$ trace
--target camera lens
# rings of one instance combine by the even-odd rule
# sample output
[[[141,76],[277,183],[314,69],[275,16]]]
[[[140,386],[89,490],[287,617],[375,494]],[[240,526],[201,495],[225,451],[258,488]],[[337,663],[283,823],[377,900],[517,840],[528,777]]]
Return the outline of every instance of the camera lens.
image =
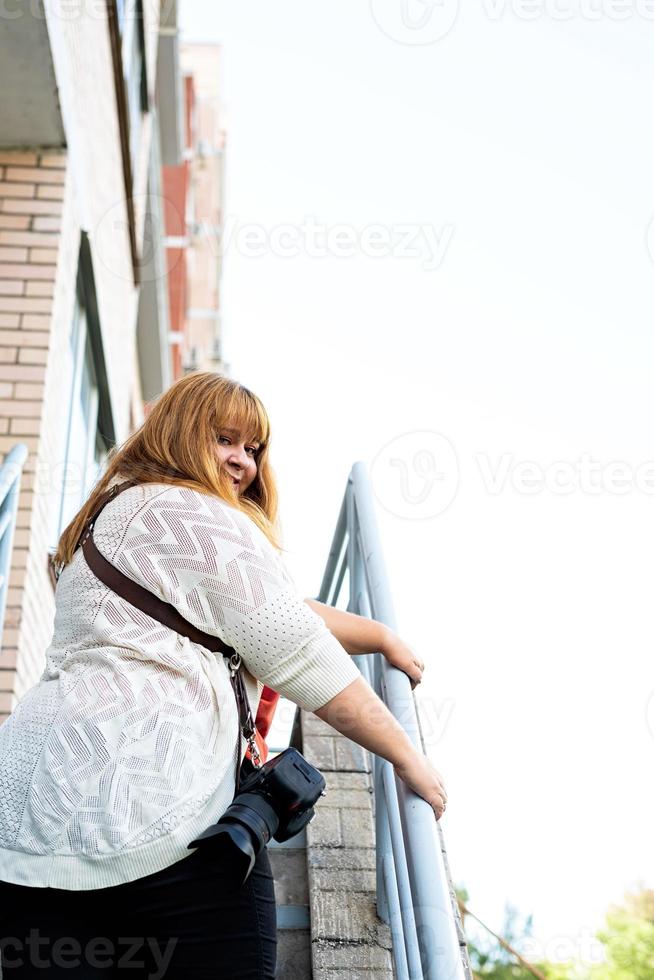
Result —
[[[248,877],[260,852],[277,830],[280,821],[273,808],[261,795],[253,793],[239,794],[238,801],[231,804],[216,824],[206,830],[188,846],[199,846],[220,854],[221,866],[225,868],[226,876],[234,889],[240,888]]]

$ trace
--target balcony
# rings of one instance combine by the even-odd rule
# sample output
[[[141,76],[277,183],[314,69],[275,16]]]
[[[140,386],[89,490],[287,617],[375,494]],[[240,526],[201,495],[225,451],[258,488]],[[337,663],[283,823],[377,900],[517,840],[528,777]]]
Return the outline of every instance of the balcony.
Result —
[[[47,23],[41,0],[35,0],[30,4],[21,4],[3,13],[3,53],[0,62],[0,88],[3,93],[3,123],[0,132],[0,147],[15,148],[26,146],[61,147],[65,145],[64,127]]]

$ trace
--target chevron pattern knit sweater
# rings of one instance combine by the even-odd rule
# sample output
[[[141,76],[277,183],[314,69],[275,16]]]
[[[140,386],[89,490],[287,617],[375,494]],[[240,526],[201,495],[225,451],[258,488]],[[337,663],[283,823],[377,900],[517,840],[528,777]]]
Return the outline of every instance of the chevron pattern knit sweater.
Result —
[[[32,886],[80,889],[107,887],[154,873],[194,853],[186,845],[221,816],[233,798],[237,760],[246,746],[238,731],[236,704],[223,654],[211,652],[159,623],[112,592],[90,571],[80,547],[57,581],[54,631],[42,677],[23,697],[0,729],[0,880]],[[107,504],[93,527],[96,546],[123,573],[174,606],[190,622],[235,648],[242,658],[253,717],[264,683],[308,711],[318,709],[361,675],[322,619],[301,599],[280,556],[251,519],[221,499],[182,487],[151,483],[126,489]]]

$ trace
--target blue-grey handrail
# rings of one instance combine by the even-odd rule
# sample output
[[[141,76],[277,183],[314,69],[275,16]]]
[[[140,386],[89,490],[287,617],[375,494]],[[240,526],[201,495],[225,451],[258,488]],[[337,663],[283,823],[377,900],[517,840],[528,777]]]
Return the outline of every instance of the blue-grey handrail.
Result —
[[[378,915],[391,926],[396,980],[472,980],[468,952],[445,853],[442,830],[430,805],[406,787],[395,775],[392,765],[375,755],[374,760]],[[345,577],[349,573],[349,611],[371,617],[396,629],[395,615],[374,511],[372,491],[364,462],[355,462],[349,476],[319,594],[319,601],[336,606]],[[378,653],[355,657],[361,671],[405,729],[416,747],[424,751],[415,701],[408,677]]]
[[[28,447],[23,443],[17,443],[9,452],[0,466],[0,650],[1,646],[7,598],[15,526],[16,522],[21,477],[23,468],[28,455]]]

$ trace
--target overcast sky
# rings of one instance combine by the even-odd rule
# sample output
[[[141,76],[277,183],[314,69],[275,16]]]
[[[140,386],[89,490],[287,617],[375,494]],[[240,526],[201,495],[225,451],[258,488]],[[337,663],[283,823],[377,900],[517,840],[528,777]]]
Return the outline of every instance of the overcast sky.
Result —
[[[534,934],[549,959],[588,955],[588,937],[601,923],[607,906],[640,882],[654,888],[651,831],[654,824],[652,632],[654,450],[652,446],[652,326],[654,316],[654,129],[654,17],[643,3],[485,1],[473,11],[412,1],[231,3],[181,0],[184,37],[222,42],[227,158],[227,233],[223,299],[224,347],[233,374],[259,394],[270,412],[288,563],[304,596],[316,595],[350,466],[361,459],[370,471],[399,632],[429,663],[420,694],[432,759],[444,776],[450,802],[442,825],[454,880],[469,890],[471,911],[499,931],[506,901],[534,917]]]

